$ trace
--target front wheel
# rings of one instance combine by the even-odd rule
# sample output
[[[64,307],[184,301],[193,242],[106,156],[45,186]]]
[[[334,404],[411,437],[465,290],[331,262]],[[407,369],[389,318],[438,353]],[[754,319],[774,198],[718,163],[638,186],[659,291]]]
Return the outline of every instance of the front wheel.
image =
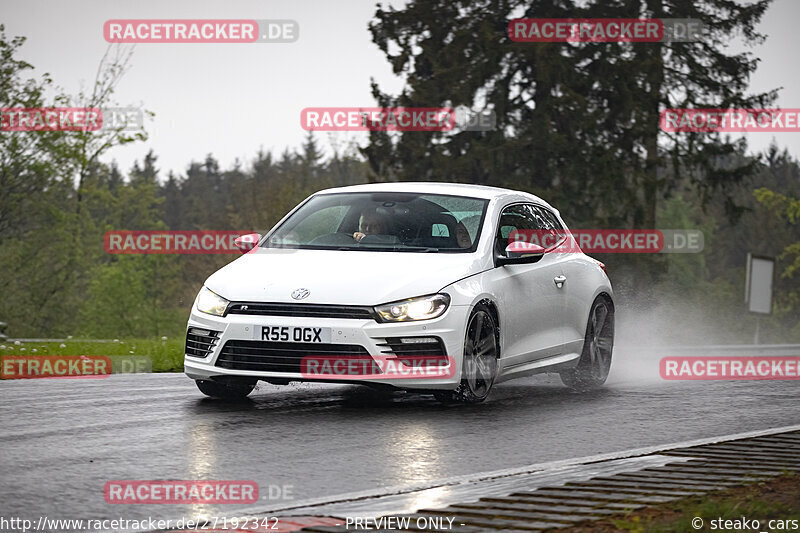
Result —
[[[570,388],[580,391],[587,391],[603,386],[608,376],[611,364],[614,336],[614,311],[612,302],[604,297],[598,297],[594,302],[590,311],[583,348],[578,364],[575,368],[560,373],[562,382]]]
[[[248,383],[226,384],[209,380],[196,380],[195,382],[199,390],[207,396],[231,401],[242,400],[245,398],[254,390],[256,383]]]
[[[499,353],[497,324],[489,308],[482,304],[478,304],[470,317],[466,330],[462,368],[462,381],[454,391],[446,391],[436,392],[435,396],[439,401],[446,402],[477,403],[485,400],[488,396],[496,377]]]

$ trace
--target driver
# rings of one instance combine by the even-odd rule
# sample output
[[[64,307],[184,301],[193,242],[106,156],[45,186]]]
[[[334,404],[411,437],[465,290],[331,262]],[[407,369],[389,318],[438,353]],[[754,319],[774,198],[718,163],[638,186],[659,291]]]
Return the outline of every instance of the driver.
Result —
[[[363,211],[359,220],[359,230],[353,234],[353,238],[359,243],[366,235],[375,234],[383,234],[387,233],[388,227],[388,222],[385,216],[378,213],[375,209]]]
[[[468,230],[464,224],[463,221],[459,221],[456,226],[455,230],[456,240],[459,247],[463,249],[470,248],[472,247],[472,241]]]

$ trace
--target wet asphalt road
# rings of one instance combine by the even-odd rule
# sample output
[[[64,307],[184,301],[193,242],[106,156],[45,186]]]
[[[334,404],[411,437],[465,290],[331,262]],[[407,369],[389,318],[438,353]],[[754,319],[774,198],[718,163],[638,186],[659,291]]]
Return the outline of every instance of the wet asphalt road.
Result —
[[[103,499],[103,485],[110,480],[143,479],[181,479],[256,480],[267,499],[270,486],[289,486],[295,501],[521,466],[529,464],[800,423],[798,381],[662,382],[653,373],[655,362],[634,361],[638,354],[622,352],[618,355],[608,387],[590,394],[571,393],[553,376],[540,376],[500,384],[485,404],[466,406],[443,406],[428,396],[399,393],[387,396],[358,387],[342,385],[293,385],[281,387],[262,384],[246,404],[227,404],[204,398],[189,379],[177,374],[117,375],[104,379],[25,380],[0,382],[0,516],[67,518],[129,518],[231,515],[237,506],[109,505]],[[265,509],[290,501],[263,501]]]

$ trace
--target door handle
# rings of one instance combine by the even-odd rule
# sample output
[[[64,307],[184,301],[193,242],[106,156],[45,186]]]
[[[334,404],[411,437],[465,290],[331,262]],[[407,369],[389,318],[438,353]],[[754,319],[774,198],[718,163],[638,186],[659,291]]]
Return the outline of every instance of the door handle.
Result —
[[[559,289],[562,288],[567,279],[566,276],[561,275],[554,277],[554,282]]]

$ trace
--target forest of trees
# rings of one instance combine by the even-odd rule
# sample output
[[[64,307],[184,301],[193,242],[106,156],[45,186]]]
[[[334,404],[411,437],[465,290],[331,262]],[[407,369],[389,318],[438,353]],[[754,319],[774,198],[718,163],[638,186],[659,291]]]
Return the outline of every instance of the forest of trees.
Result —
[[[155,154],[150,153],[124,176],[114,165],[93,164],[85,176],[79,199],[76,187],[30,191],[23,200],[27,206],[0,234],[0,281],[6,290],[0,306],[0,317],[9,324],[8,333],[13,336],[58,337],[67,335],[112,338],[180,335],[195,295],[208,275],[236,257],[232,255],[118,255],[106,253],[102,240],[106,231],[132,229],[141,230],[196,229],[265,231],[308,194],[325,187],[366,182],[366,165],[351,157],[336,157],[323,162],[312,137],[299,154],[286,152],[275,161],[270,154],[259,154],[248,168],[221,169],[211,154],[201,163],[191,163],[185,176],[160,178]]]
[[[155,154],[150,153],[124,176],[114,165],[94,164],[84,181],[80,219],[75,217],[77,189],[61,188],[32,191],[23,198],[27,208],[0,231],[0,275],[5,297],[0,302],[0,313],[13,336],[58,337],[67,335],[112,338],[181,335],[190,305],[206,276],[236,257],[231,255],[112,255],[103,250],[103,235],[108,230],[189,229],[265,231],[308,194],[320,189],[375,180],[367,164],[353,155],[323,159],[312,135],[297,153],[284,152],[279,159],[262,152],[246,167],[221,170],[211,154],[203,163],[191,163],[185,175],[160,177]],[[661,203],[656,228],[699,228],[705,233],[705,251],[699,254],[663,254],[659,282],[645,293],[627,275],[638,268],[639,257],[620,254],[596,256],[607,263],[621,305],[645,306],[666,301],[706,316],[716,316],[721,328],[728,325],[733,333],[742,333],[746,342],[752,325],[742,301],[746,252],[782,257],[777,265],[790,276],[778,278],[776,316],[765,324],[765,339],[783,340],[800,337],[800,294],[796,261],[800,234],[797,206],[789,199],[800,198],[800,164],[786,153],[773,148],[758,166],[758,174],[738,186],[736,201],[747,207],[734,223],[725,217],[724,199],[712,199],[704,211],[688,191]],[[587,227],[575,205],[563,201],[558,207],[572,227]]]
[[[635,15],[696,17],[722,32],[735,30],[755,40],[761,37],[752,29],[770,2],[761,1],[741,10],[722,0],[708,0],[704,12],[685,1],[584,2],[567,10],[560,3],[489,0],[465,3],[440,0],[411,4],[400,10],[378,10],[370,27],[374,40],[398,73],[406,73],[408,85],[401,95],[387,95],[374,83],[373,93],[379,105],[446,106],[492,109],[498,117],[498,129],[488,132],[371,134],[368,145],[323,157],[317,134],[309,133],[303,145],[277,155],[260,151],[250,160],[222,170],[213,154],[186,163],[185,173],[163,175],[153,151],[129,170],[101,162],[113,147],[146,140],[146,132],[2,132],[0,143],[0,320],[10,323],[7,334],[18,337],[84,336],[106,338],[181,336],[191,303],[206,276],[235,257],[228,255],[114,255],[104,252],[103,235],[110,230],[266,230],[307,195],[323,188],[375,181],[448,181],[502,186],[532,192],[555,204],[572,228],[633,228],[702,229],[706,248],[699,254],[615,255],[597,256],[608,265],[620,309],[636,312],[669,304],[688,322],[697,316],[712,321],[730,342],[750,342],[753,327],[743,302],[746,253],[779,257],[774,315],[762,323],[762,342],[799,341],[800,329],[800,163],[775,145],[763,154],[748,153],[746,143],[717,134],[662,135],[658,130],[659,107],[738,107],[770,104],[776,93],[747,95],[747,81],[756,64],[747,54],[727,56],[718,49],[723,37],[712,33],[710,46],[590,43],[586,46],[510,43],[503,37],[508,19],[536,10],[540,17],[587,16],[618,18]],[[32,66],[17,58],[24,39],[6,37],[0,25],[0,106],[109,105],[131,57],[117,50],[104,58],[92,93],[51,97],[52,80],[31,77]],[[699,62],[708,66],[702,73],[689,68]],[[454,21],[444,29],[438,22],[444,18]]]

